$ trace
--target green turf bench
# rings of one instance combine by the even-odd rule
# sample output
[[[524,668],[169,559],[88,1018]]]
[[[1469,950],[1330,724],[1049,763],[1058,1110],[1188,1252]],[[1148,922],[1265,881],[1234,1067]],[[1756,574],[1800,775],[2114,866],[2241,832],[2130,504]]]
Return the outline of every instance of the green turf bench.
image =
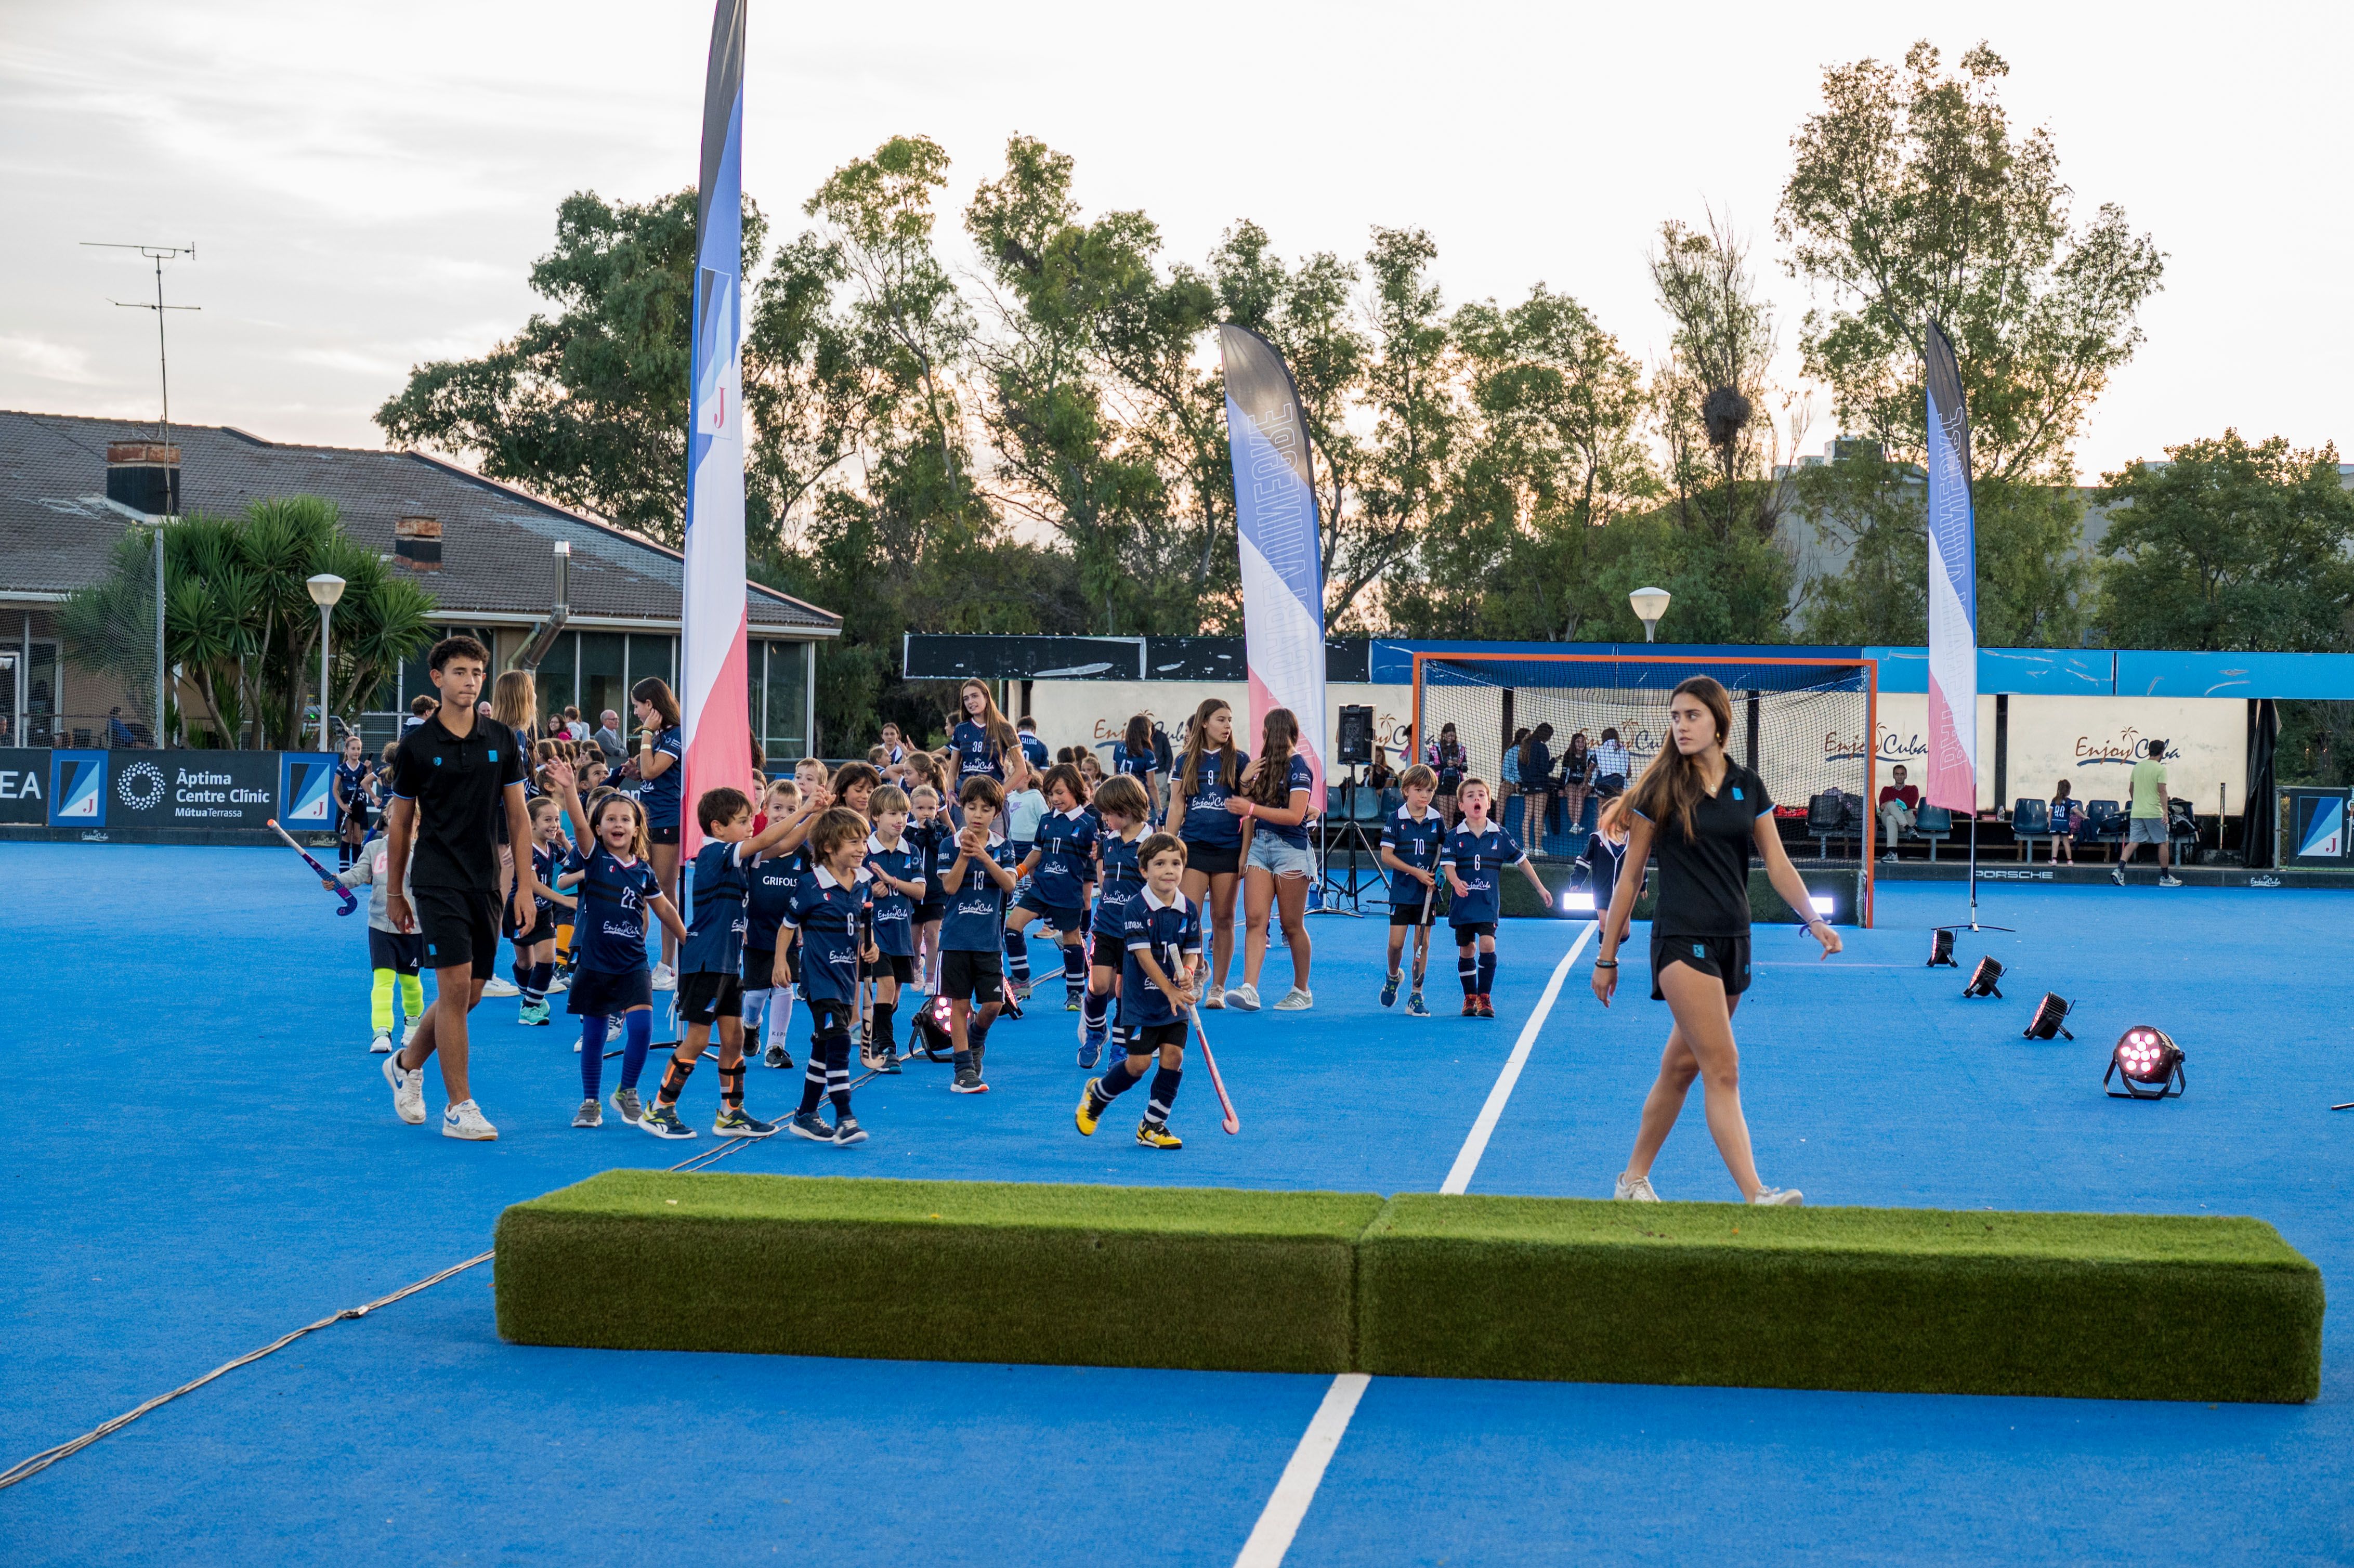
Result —
[[[2256,1219],[1845,1208],[1765,1209],[1718,1203],[1628,1204],[1580,1200],[1414,1195],[1391,1202],[1359,1244],[1360,1369],[1375,1374],[2218,1401],[2304,1402],[2318,1395],[2323,1289],[2318,1269]]]
[[[1383,1206],[1378,1195],[613,1171],[506,1210],[496,1229],[498,1330],[515,1342],[608,1348],[736,1351],[828,1356],[1333,1372],[1352,1366],[1354,1243]]]
[[[1601,1202],[1578,1200],[1063,1186],[615,1171],[505,1211],[496,1232],[499,1331],[525,1344],[1200,1369],[2221,1401],[2303,1402],[2318,1394],[2323,1289],[2318,1271],[2265,1224],[2250,1219]]]

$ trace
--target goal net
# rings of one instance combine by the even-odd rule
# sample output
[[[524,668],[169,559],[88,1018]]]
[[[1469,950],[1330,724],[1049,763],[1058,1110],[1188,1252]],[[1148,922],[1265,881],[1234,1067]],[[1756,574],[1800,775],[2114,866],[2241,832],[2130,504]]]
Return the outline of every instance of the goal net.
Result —
[[[1539,861],[1570,862],[1582,854],[1603,799],[1635,781],[1666,742],[1668,704],[1674,688],[1689,676],[1708,674],[1727,688],[1734,714],[1727,754],[1758,774],[1773,800],[1783,846],[1836,922],[1871,924],[1877,667],[1869,660],[1660,657],[1601,654],[1488,655],[1416,652],[1412,662],[1414,755],[1426,763],[1447,743],[1459,747],[1463,771],[1511,792],[1502,813],[1506,826]],[[1515,735],[1546,726],[1552,769],[1547,778],[1510,783],[1505,755]],[[1564,761],[1580,734],[1598,765],[1587,768],[1587,796],[1578,802],[1565,786]]]

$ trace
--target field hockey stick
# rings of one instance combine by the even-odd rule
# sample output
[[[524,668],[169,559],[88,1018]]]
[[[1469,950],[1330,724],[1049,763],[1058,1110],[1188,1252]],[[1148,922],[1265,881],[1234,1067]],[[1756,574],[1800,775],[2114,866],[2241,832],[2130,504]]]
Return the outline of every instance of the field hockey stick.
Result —
[[[1188,1010],[1190,1018],[1215,1092],[1223,1111],[1223,1129],[1229,1135],[1237,1135],[1240,1129],[1239,1120],[1216,1064],[1199,1016],[1198,1006]]]
[[[287,832],[275,819],[267,819],[267,826],[277,833],[288,846],[293,848],[313,871],[325,882],[335,883],[334,875]],[[339,916],[351,915],[357,908],[357,900],[351,891],[338,884],[332,889],[342,904],[337,912]]]

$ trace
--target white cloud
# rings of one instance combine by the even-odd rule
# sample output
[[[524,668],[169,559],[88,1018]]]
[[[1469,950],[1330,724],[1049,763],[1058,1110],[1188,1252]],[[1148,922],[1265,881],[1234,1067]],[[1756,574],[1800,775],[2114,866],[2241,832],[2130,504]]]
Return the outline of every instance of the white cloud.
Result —
[[[83,386],[101,385],[103,380],[90,368],[88,352],[76,346],[55,343],[40,337],[22,334],[0,334],[0,362],[37,380]]]

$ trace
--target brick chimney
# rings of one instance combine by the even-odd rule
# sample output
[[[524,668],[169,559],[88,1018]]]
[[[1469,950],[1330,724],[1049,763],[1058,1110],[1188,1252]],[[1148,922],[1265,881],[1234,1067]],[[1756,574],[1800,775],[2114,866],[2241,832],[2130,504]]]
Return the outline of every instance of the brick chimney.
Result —
[[[107,499],[147,516],[175,515],[180,512],[180,450],[177,446],[151,440],[111,441],[107,447]]]
[[[395,558],[416,571],[439,571],[442,561],[442,524],[438,519],[429,516],[406,516],[396,520],[394,551]]]

